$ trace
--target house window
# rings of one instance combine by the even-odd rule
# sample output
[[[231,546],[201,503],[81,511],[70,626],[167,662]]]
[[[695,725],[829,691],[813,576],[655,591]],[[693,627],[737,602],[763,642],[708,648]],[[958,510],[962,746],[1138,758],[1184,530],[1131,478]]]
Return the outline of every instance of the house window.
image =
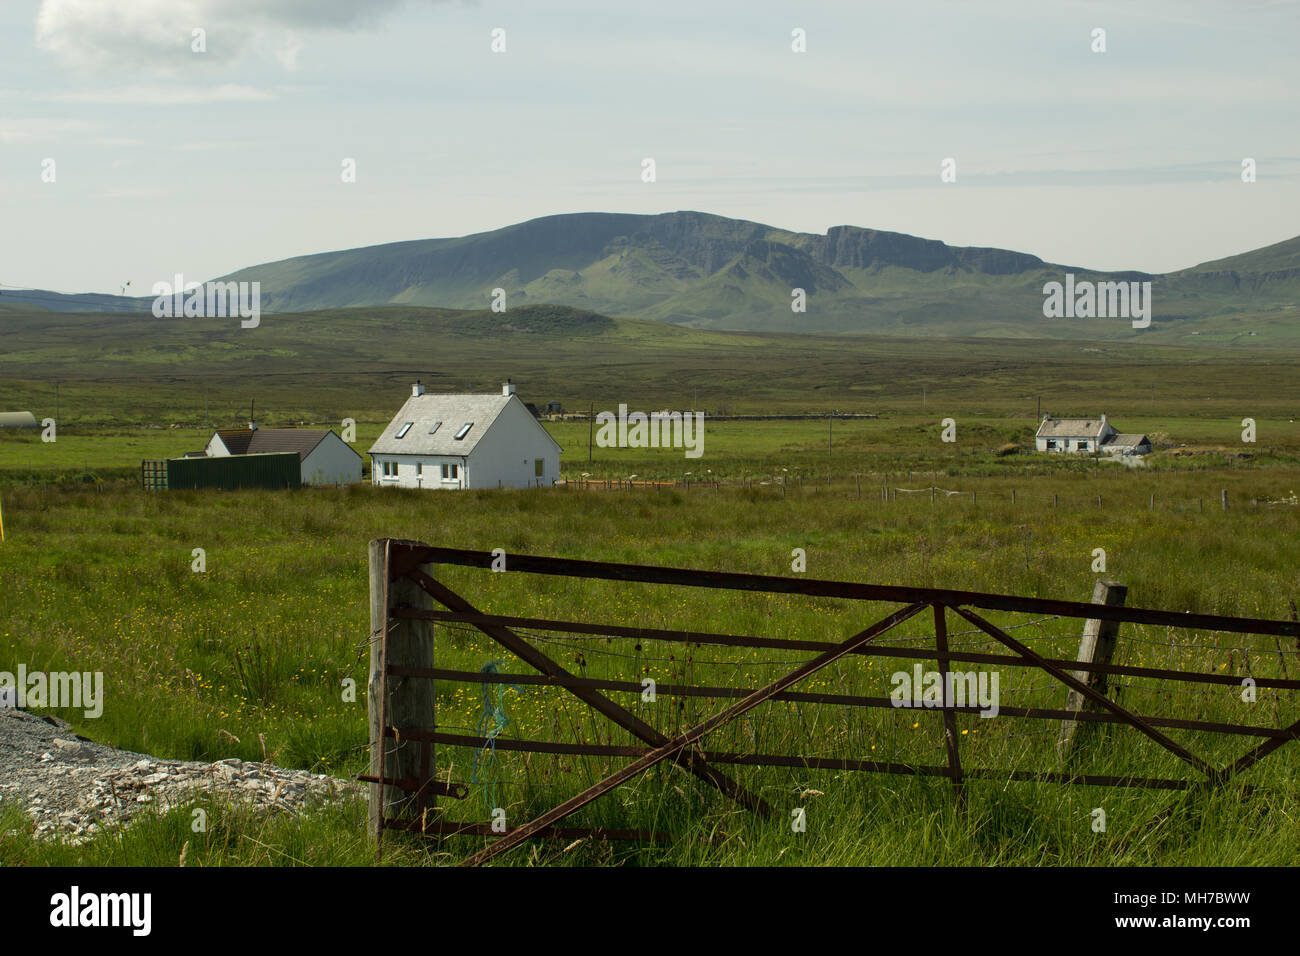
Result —
[[[459,478],[459,468],[458,464],[443,464],[441,467],[441,476],[445,481]]]
[[[389,461],[384,461],[382,465],[382,473],[384,477],[395,477],[397,473],[397,467],[395,462]]]
[[[539,478],[544,476],[544,459],[535,459],[535,477]]]
[[[422,463],[417,461],[415,468],[416,473],[417,477],[422,476]]]
[[[405,422],[395,435],[395,439],[402,439],[414,424],[413,422]]]
[[[467,422],[455,433],[454,438],[456,440],[463,440],[472,427],[474,422]]]

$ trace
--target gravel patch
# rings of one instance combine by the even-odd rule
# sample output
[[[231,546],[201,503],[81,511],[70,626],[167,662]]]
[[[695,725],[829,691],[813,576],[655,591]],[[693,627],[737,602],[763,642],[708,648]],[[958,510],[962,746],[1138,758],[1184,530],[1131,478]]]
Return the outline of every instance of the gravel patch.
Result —
[[[199,796],[214,795],[228,801],[241,801],[271,812],[292,812],[310,804],[366,794],[365,785],[318,774],[235,759],[214,762],[162,760],[147,755],[101,745],[74,733],[67,723],[51,716],[40,716],[16,709],[4,708],[0,710],[0,804],[22,806],[34,820],[38,838],[60,838],[79,844],[105,829],[123,825],[141,812],[161,812]]]

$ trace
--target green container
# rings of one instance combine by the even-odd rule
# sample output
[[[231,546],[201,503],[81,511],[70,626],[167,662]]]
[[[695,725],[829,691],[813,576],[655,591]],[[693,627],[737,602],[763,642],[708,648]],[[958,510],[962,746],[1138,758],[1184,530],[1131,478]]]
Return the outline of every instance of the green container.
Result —
[[[243,488],[264,488],[268,489],[297,488],[301,487],[301,468],[298,453],[281,453],[241,455],[222,457],[204,457],[167,459],[167,486],[169,490],[188,489],[209,489],[232,490]]]

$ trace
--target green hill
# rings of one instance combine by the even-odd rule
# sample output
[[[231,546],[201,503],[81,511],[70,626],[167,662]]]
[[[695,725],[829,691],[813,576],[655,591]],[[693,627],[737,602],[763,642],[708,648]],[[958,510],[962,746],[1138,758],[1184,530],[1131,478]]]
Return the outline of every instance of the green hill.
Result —
[[[852,226],[833,226],[826,234],[800,233],[699,212],[678,212],[655,215],[588,213],[549,216],[474,235],[409,241],[303,256],[247,267],[220,280],[261,282],[261,308],[271,314],[360,307],[403,306],[480,310],[488,307],[496,289],[504,290],[508,312],[530,305],[566,305],[591,313],[648,319],[699,328],[777,332],[883,332],[922,336],[1113,339],[1135,333],[1125,321],[1070,322],[1043,318],[1044,284],[1074,273],[1077,280],[1152,281],[1153,327],[1226,339],[1260,334],[1291,339],[1300,334],[1296,304],[1300,296],[1300,238],[1165,275],[1124,272],[1100,273],[1004,249],[950,246],[940,241]],[[149,298],[72,297],[6,290],[0,302],[22,302],[61,311],[147,310]],[[792,290],[806,292],[806,312],[791,311]]]
[[[1105,273],[1045,262],[1034,255],[1001,249],[951,246],[939,241],[851,226],[835,226],[822,236],[692,211],[655,215],[588,213],[546,217],[471,236],[404,242],[294,258],[243,269],[222,279],[261,281],[264,309],[286,311],[391,304],[483,309],[495,289],[504,289],[508,308],[537,303],[563,304],[600,313],[653,319],[701,328],[777,331],[857,332],[1028,337],[1113,337],[1126,334],[1126,323],[1093,323],[1072,327],[1042,318],[1043,285],[1073,271],[1079,279],[1152,281],[1157,324],[1231,315],[1268,323],[1280,310],[1293,325],[1299,239],[1164,277],[1135,272]],[[791,311],[792,289],[807,293],[807,312]],[[1241,330],[1218,327],[1201,331],[1234,335]]]

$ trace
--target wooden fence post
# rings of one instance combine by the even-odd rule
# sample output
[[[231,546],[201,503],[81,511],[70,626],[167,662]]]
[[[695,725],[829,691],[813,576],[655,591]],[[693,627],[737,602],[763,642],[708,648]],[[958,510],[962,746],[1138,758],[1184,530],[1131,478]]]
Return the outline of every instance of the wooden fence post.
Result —
[[[1119,630],[1119,622],[1088,619],[1085,624],[1076,660],[1085,663],[1110,664]],[[1126,600],[1127,586],[1112,580],[1098,579],[1095,585],[1091,603],[1122,607]],[[1076,739],[1078,721],[1064,720],[1058,741],[1058,757],[1063,760],[1069,753]],[[1107,674],[1093,671],[1074,671],[1071,675],[1103,695],[1107,692]],[[1070,690],[1064,709],[1068,711],[1099,710],[1095,703],[1088,701],[1078,691]]]
[[[1228,510],[1228,494],[1227,489],[1222,489],[1221,495],[1222,509],[1224,511]]]
[[[370,750],[369,775],[387,779],[410,778],[427,781],[437,776],[432,743],[383,737],[384,726],[435,731],[434,684],[428,678],[385,675],[385,667],[433,668],[434,663],[432,622],[406,619],[388,620],[389,608],[408,607],[433,610],[436,602],[414,582],[404,577],[392,582],[385,582],[386,552],[391,542],[386,539],[371,540],[369,548],[370,596],[370,674],[367,694]],[[417,795],[397,787],[370,783],[369,832],[378,841],[382,817],[415,816],[420,809],[435,807],[431,790]]]

